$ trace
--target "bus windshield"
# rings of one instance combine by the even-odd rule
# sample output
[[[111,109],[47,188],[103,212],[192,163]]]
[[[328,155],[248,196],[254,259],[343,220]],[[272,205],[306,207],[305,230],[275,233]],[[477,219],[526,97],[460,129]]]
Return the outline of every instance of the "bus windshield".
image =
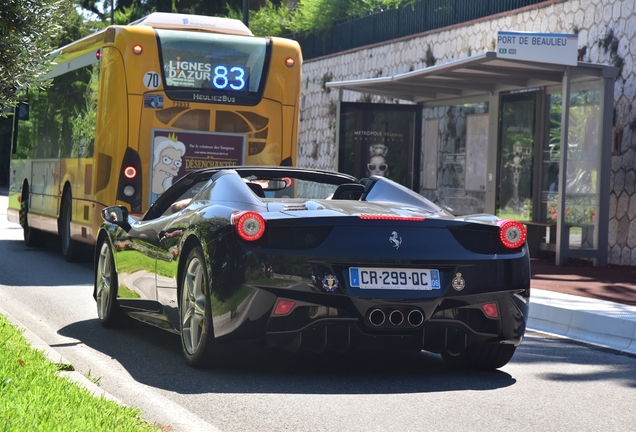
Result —
[[[199,91],[208,89],[213,92],[220,92],[227,95],[238,95],[247,93],[260,94],[267,54],[267,39],[242,36],[196,32],[190,32],[156,29],[163,67],[166,92],[190,89]]]

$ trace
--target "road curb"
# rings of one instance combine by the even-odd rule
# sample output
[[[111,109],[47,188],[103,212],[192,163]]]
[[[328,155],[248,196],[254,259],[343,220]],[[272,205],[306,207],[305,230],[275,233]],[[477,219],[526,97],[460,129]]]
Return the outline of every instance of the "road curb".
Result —
[[[30,344],[34,348],[43,352],[46,357],[54,364],[62,365],[72,367],[72,363],[68,362],[65,358],[46,343],[7,312],[0,307],[0,315],[2,315],[11,323],[21,331],[23,336]],[[104,390],[77,371],[60,371],[59,376],[66,377],[87,389],[94,397],[102,397],[120,404],[126,406],[123,402]]]
[[[536,289],[531,290],[528,329],[557,335],[574,340],[616,350],[625,353],[636,354],[636,307],[600,300]]]

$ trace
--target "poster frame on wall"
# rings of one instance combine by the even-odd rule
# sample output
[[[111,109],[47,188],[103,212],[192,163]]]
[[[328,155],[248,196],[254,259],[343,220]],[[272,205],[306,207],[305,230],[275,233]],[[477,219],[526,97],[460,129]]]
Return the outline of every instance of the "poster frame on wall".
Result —
[[[339,112],[338,171],[362,178],[380,174],[370,171],[371,167],[376,168],[386,168],[387,177],[411,189],[419,187],[421,140],[421,107],[417,105],[403,105],[356,102],[341,102]],[[394,121],[378,121],[383,116]],[[408,127],[401,127],[405,123]],[[405,143],[404,147],[397,147]]]

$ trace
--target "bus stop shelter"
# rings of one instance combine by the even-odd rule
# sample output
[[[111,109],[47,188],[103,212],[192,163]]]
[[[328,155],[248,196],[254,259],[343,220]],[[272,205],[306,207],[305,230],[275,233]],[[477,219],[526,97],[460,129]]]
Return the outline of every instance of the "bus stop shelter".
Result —
[[[508,108],[506,97],[531,92],[537,93],[534,117],[534,161],[531,168],[531,196],[527,197],[526,207],[533,209],[523,221],[527,225],[532,256],[542,250],[554,252],[556,264],[565,264],[569,258],[589,258],[598,266],[607,266],[611,159],[613,147],[613,117],[614,83],[620,69],[611,66],[581,62],[574,66],[499,58],[496,52],[487,52],[474,56],[397,75],[377,78],[328,82],[326,87],[339,90],[339,102],[343,101],[345,91],[361,93],[413,102],[425,110],[436,107],[486,102],[489,106],[487,118],[487,149],[479,166],[484,179],[483,212],[503,215],[504,211],[498,194],[509,180],[503,176],[505,169],[523,169],[524,157],[515,157],[517,168],[510,162],[502,163],[503,151],[502,108]],[[558,168],[558,183],[548,188],[545,184],[549,163]],[[437,136],[423,126],[420,154],[426,159],[423,143],[428,137],[437,143]],[[549,107],[558,99],[560,106],[560,119],[553,121],[556,112]],[[426,178],[427,164],[421,163],[421,178]],[[465,150],[466,161],[472,156]]]

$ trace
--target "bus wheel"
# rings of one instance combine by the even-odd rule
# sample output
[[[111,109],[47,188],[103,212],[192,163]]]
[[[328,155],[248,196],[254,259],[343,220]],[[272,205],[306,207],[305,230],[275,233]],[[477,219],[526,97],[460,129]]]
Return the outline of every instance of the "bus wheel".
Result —
[[[36,229],[29,226],[28,221],[29,202],[28,201],[28,190],[26,194],[26,198],[21,199],[19,215],[20,223],[23,228],[24,240],[26,246],[31,247],[36,247],[41,245],[44,241],[44,233],[41,231]]]
[[[72,218],[72,200],[71,193],[69,192],[63,195],[62,208],[59,224],[59,231],[61,239],[63,257],[69,262],[75,262],[79,260],[81,253],[81,244],[78,242],[71,239],[71,231],[70,226]]]

